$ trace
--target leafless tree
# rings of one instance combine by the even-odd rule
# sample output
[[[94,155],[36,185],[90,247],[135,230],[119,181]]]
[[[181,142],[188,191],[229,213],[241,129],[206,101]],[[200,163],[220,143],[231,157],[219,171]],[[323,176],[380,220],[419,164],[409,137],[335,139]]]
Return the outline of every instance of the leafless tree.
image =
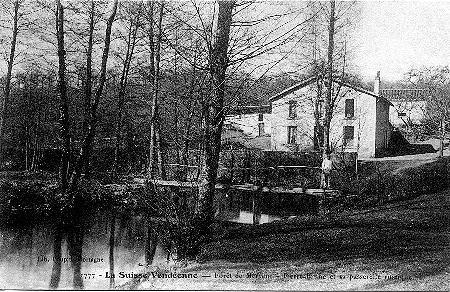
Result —
[[[59,98],[61,135],[63,139],[62,156],[60,170],[60,176],[61,188],[66,191],[68,187],[68,172],[70,157],[70,129],[68,109],[67,90],[65,73],[66,75],[66,66],[64,42],[64,8],[62,5],[60,0],[56,1],[56,32],[57,36],[59,69],[58,72],[58,86]],[[60,258],[61,254],[62,230],[62,226],[58,224],[58,225],[55,229],[53,247],[53,252],[56,258]],[[50,283],[50,288],[55,289],[58,287],[60,279],[61,267],[61,262],[56,260],[53,265]]]
[[[78,184],[80,179],[83,166],[87,164],[90,158],[97,120],[97,110],[102,95],[106,77],[106,69],[111,39],[111,32],[117,9],[118,1],[114,0],[110,15],[107,21],[99,82],[89,113],[87,127],[85,128],[84,137],[79,156],[72,171],[69,174],[69,168],[71,144],[70,124],[68,110],[67,85],[66,76],[66,53],[64,39],[64,13],[65,9],[60,0],[56,1],[56,26],[58,50],[58,90],[60,98],[60,114],[61,134],[63,141],[63,156],[60,174],[62,191],[68,198],[68,217],[67,222],[62,222],[64,225],[58,225],[55,235],[54,250],[56,254],[60,253],[62,234],[65,224],[67,227],[67,233],[69,250],[72,260],[72,265],[74,272],[73,283],[74,287],[79,289],[83,288],[83,282],[81,272],[83,232],[82,225],[80,218],[82,213],[82,199],[78,189]],[[51,288],[58,288],[61,266],[55,263],[53,269],[50,285]]]
[[[149,1],[147,5],[147,10],[146,14],[148,23],[147,27],[148,45],[150,48],[150,79],[152,86],[151,118],[150,131],[150,136],[149,159],[147,171],[149,178],[153,178],[155,153],[157,154],[158,168],[159,175],[164,175],[161,147],[161,143],[159,119],[159,111],[158,106],[160,91],[160,71],[161,47],[163,26],[162,25],[164,13],[164,1],[158,2],[159,6],[158,13],[154,13],[154,1]],[[157,14],[156,29],[156,35],[155,32],[155,17]]]
[[[328,8],[324,2],[311,2],[308,7],[313,20],[309,22],[310,30],[310,36],[305,44],[308,48],[307,53],[303,58],[307,61],[308,67],[307,72],[317,77],[317,88],[314,100],[315,105],[314,109],[315,123],[315,144],[323,148],[324,153],[332,150],[330,138],[330,124],[339,101],[346,95],[346,91],[342,89],[342,85],[327,81],[332,80],[358,84],[359,81],[355,73],[352,73],[351,62],[352,53],[350,47],[349,42],[351,42],[350,33],[358,22],[359,12],[359,5],[354,1],[329,1]],[[322,33],[327,31],[327,37]]]
[[[20,15],[19,14],[20,3],[19,0],[15,0],[13,4],[13,23],[11,33],[12,34],[9,53],[6,57],[7,66],[7,70],[3,92],[3,96],[1,101],[0,110],[0,163],[2,162],[3,142],[3,132],[5,119],[6,109],[9,100],[11,88],[11,81],[13,66],[14,65],[17,40],[19,30],[18,25]]]
[[[335,16],[335,0],[330,0],[330,17],[329,24],[328,51],[327,74],[328,77],[327,92],[324,103],[325,113],[323,126],[324,130],[324,156],[330,149],[330,132],[331,112],[330,108],[331,104],[333,85],[333,62],[334,40]]]
[[[218,1],[217,18],[214,25],[213,37],[211,45],[209,49],[209,66],[211,82],[211,97],[203,111],[204,135],[204,152],[200,172],[198,198],[196,209],[195,211],[200,222],[208,226],[212,222],[213,210],[213,203],[221,143],[221,137],[224,118],[224,95],[226,71],[229,64],[227,55],[233,11],[235,1]]]
[[[179,25],[188,32],[187,37],[198,39],[201,45],[197,46],[184,47],[182,43],[176,45],[166,32],[166,40],[169,46],[178,53],[183,61],[187,63],[200,73],[207,73],[209,79],[198,92],[200,109],[202,134],[200,142],[201,146],[200,173],[198,179],[199,188],[195,213],[199,222],[208,226],[212,219],[213,213],[212,207],[220,150],[222,126],[226,109],[225,104],[234,98],[238,104],[239,90],[247,80],[239,80],[241,84],[234,88],[225,88],[227,84],[245,64],[253,68],[250,74],[257,72],[262,76],[284,59],[292,51],[278,52],[277,49],[291,42],[300,29],[309,19],[301,17],[301,11],[291,11],[261,15],[251,9],[258,4],[248,2],[224,1],[218,1],[214,6],[193,1],[189,7],[177,10],[168,4],[168,14],[178,20]],[[268,65],[257,65],[258,59],[271,53],[280,54],[280,60],[272,62]],[[249,22],[246,12],[256,14]],[[192,58],[198,52],[200,58]],[[261,61],[262,64],[269,63]]]
[[[450,69],[447,67],[427,67],[419,69],[414,69],[407,73],[408,80],[416,87],[427,90],[427,94],[425,110],[425,119],[424,123],[432,132],[436,133],[440,140],[439,155],[441,157],[443,156],[444,144],[444,140],[446,136],[446,130],[450,121]]]
[[[134,55],[136,45],[138,41],[138,31],[141,25],[140,17],[142,12],[142,3],[128,3],[124,15],[124,21],[128,31],[123,35],[118,37],[125,40],[125,54],[123,58],[121,53],[115,54],[122,60],[122,70],[119,85],[117,113],[116,140],[113,167],[113,172],[116,176],[118,164],[119,153],[121,142],[121,135],[123,120],[124,109],[126,98],[126,91],[130,72],[130,68]],[[123,46],[119,48],[123,50]]]

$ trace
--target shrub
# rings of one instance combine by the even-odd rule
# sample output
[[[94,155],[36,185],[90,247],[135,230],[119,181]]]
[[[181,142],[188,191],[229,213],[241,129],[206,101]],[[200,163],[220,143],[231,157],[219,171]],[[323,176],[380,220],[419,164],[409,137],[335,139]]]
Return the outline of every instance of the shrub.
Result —
[[[63,209],[67,207],[68,202],[67,197],[63,195],[57,181],[56,177],[51,176],[46,176],[45,173],[37,173],[17,172],[15,173],[2,173],[2,178],[0,181],[0,219],[3,224],[25,224],[37,220],[53,219],[58,217]],[[79,193],[82,199],[83,209],[87,211],[126,205],[123,202],[130,202],[135,193],[125,192],[117,196],[113,191],[104,188],[101,184],[94,180],[81,180],[79,184]]]

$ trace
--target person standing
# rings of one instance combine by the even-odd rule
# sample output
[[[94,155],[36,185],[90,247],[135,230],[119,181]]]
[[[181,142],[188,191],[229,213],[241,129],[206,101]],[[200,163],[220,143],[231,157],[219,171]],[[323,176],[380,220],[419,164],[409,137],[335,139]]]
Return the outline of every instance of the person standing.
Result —
[[[331,153],[327,152],[323,159],[321,167],[322,172],[321,179],[321,188],[324,189],[328,189],[330,186],[330,176],[332,169],[332,162],[330,158],[330,154]]]

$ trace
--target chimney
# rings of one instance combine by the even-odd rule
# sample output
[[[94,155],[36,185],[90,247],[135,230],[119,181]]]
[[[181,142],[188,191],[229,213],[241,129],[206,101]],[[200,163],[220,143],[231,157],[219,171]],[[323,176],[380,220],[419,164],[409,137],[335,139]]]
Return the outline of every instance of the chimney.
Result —
[[[374,90],[373,90],[375,94],[379,95],[380,91],[380,87],[381,83],[380,78],[380,71],[377,71],[377,73],[374,84]]]

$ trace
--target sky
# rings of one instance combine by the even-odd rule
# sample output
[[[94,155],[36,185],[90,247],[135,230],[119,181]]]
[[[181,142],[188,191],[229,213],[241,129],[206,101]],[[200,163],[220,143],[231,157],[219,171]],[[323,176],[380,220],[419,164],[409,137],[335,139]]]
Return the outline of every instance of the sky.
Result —
[[[390,81],[402,79],[404,73],[410,69],[433,65],[450,65],[450,2],[422,1],[364,1],[362,7],[361,22],[356,32],[355,64],[365,80],[372,80],[375,76],[377,71],[381,71],[381,78]]]
[[[353,64],[366,82],[374,79],[377,71],[381,71],[381,80],[392,81],[400,80],[409,69],[433,65],[450,65],[450,1],[410,1],[406,0],[398,1],[372,1],[366,0],[361,2],[361,13],[360,22],[355,32],[353,48],[354,54]],[[0,62],[0,69],[4,72],[5,62]]]

